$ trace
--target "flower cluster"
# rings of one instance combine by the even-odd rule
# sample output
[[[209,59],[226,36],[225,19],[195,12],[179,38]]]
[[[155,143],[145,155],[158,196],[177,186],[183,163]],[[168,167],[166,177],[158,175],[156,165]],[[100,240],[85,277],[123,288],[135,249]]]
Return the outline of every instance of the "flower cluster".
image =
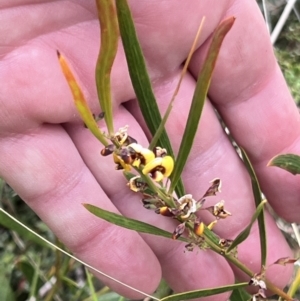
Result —
[[[195,200],[191,194],[187,194],[178,198],[174,197],[171,193],[167,192],[167,181],[163,182],[164,179],[168,179],[172,172],[174,167],[174,161],[172,157],[167,155],[167,151],[164,148],[156,147],[152,150],[145,148],[141,145],[127,133],[128,128],[126,126],[119,129],[110,139],[112,143],[101,150],[101,155],[106,156],[112,154],[117,170],[123,170],[128,173],[132,168],[138,171],[139,175],[131,175],[128,184],[129,188],[133,191],[142,193],[143,197],[142,201],[144,208],[153,210],[158,214],[176,219],[181,223],[175,229],[172,235],[172,239],[177,239],[187,230],[191,242],[185,247],[190,251],[196,246],[204,247],[203,233],[207,227],[210,231],[219,219],[223,219],[231,215],[224,207],[224,201],[220,201],[212,207],[202,208],[207,197],[216,195],[221,190],[221,179],[215,179],[210,182],[211,185],[200,199]],[[196,214],[200,209],[209,211],[216,219],[206,227]],[[229,241],[224,239],[220,239],[220,247],[228,247]],[[148,185],[154,182],[159,185]],[[149,183],[148,177],[151,179]]]
[[[165,178],[169,177],[174,167],[174,162],[172,157],[167,155],[166,150],[159,147],[157,147],[152,151],[138,144],[136,140],[127,134],[127,127],[123,127],[111,138],[112,144],[109,145],[102,149],[101,153],[104,157],[113,153],[113,158],[116,165],[116,169],[123,169],[126,171],[130,171],[132,166],[139,169],[142,168],[141,170],[144,175],[149,175],[154,181],[159,182]]]

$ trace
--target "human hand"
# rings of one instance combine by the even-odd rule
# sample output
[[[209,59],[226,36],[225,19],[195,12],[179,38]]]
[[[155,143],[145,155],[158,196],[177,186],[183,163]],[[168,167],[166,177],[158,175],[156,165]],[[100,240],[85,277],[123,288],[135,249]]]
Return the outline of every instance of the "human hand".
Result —
[[[2,22],[1,35],[0,99],[1,103],[0,122],[0,174],[43,220],[75,255],[100,270],[126,283],[149,293],[155,289],[162,275],[176,291],[182,291],[224,285],[234,282],[234,275],[242,276],[221,257],[210,251],[184,252],[183,244],[148,235],[142,235],[111,225],[91,215],[81,204],[85,202],[144,221],[173,232],[176,222],[148,211],[141,206],[138,196],[130,192],[121,173],[114,170],[114,162],[99,155],[101,145],[83,126],[75,109],[70,91],[57,60],[56,49],[65,56],[74,72],[94,113],[99,112],[94,76],[94,70],[99,48],[99,28],[94,1],[52,2],[40,1],[36,4],[27,5],[25,0],[12,7],[8,0],[1,5]],[[184,128],[197,75],[209,42],[209,36],[221,20],[232,15],[238,18],[225,40],[217,64],[209,93],[210,101],[205,106],[194,146],[183,174],[186,191],[196,197],[202,195],[213,178],[220,177],[223,183],[222,193],[216,198],[209,199],[205,205],[211,205],[222,198],[233,216],[218,223],[215,230],[221,237],[234,238],[249,222],[254,210],[254,204],[249,176],[220,126],[213,109],[213,104],[223,117],[236,141],[245,148],[252,161],[268,200],[280,215],[290,221],[299,221],[299,186],[296,178],[278,169],[266,167],[267,161],[280,152],[297,152],[300,127],[298,113],[276,63],[262,17],[254,1],[200,1],[190,1],[188,6],[174,0],[170,2],[130,2],[137,29],[160,108],[164,111],[176,86],[183,62],[187,55],[203,15],[207,17],[197,50],[190,65],[190,73],[185,77],[166,127],[176,153]],[[142,145],[147,145],[146,127],[138,110],[127,69],[123,52],[120,47],[113,70],[114,123],[116,129],[127,124],[131,135]],[[268,245],[268,263],[292,254],[271,217],[266,213]],[[259,239],[256,229],[239,248],[239,258],[257,273],[260,269]],[[279,286],[284,286],[290,275],[290,267],[273,266],[268,271],[269,278]],[[139,297],[136,293],[113,282],[102,279],[115,290],[131,298]],[[207,223],[212,217],[203,213],[202,218]],[[208,300],[222,300],[219,294]]]

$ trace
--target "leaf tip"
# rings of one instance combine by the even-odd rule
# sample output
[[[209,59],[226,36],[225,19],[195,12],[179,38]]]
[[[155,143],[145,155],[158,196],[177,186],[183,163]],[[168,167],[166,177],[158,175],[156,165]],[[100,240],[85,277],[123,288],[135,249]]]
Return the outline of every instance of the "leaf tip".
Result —
[[[274,158],[270,159],[266,166],[269,167],[275,166],[274,165],[274,160],[276,157],[277,156],[273,157]]]

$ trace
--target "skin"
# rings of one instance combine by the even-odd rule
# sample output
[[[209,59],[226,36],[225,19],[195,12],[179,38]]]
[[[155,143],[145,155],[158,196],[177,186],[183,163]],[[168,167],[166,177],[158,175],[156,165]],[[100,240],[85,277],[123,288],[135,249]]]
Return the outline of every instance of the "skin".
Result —
[[[94,77],[94,69],[99,47],[99,27],[94,1],[17,1],[1,1],[0,58],[0,174],[76,256],[104,272],[147,293],[153,293],[162,275],[176,292],[234,283],[235,274],[243,280],[250,280],[212,251],[185,252],[181,243],[147,235],[142,235],[114,226],[91,215],[81,204],[85,202],[144,221],[173,232],[176,222],[148,211],[140,205],[140,197],[129,191],[121,173],[114,170],[112,159],[99,156],[102,146],[83,126],[72,102],[72,97],[57,60],[56,49],[66,57],[94,113],[99,113]],[[206,53],[212,31],[225,17],[236,16],[236,22],[225,40],[218,60],[194,146],[183,174],[185,189],[197,199],[203,195],[212,179],[220,177],[223,183],[222,194],[207,200],[207,207],[222,199],[226,201],[226,208],[233,216],[219,222],[215,229],[220,236],[232,239],[248,224],[254,210],[254,205],[249,176],[221,128],[213,110],[214,105],[227,124],[234,138],[249,154],[266,197],[278,214],[290,222],[300,222],[299,178],[277,168],[266,166],[269,160],[279,153],[298,153],[300,149],[300,123],[299,114],[276,62],[263,20],[255,1],[191,1],[187,4],[181,0],[143,2],[136,0],[130,2],[137,30],[147,63],[157,100],[162,111],[166,108],[177,83],[183,62],[187,56],[202,17],[206,16],[205,25],[187,75],[184,79],[166,128],[177,153],[185,124],[197,76]],[[136,104],[135,95],[131,86],[123,51],[120,44],[112,75],[115,129],[129,124],[129,134],[146,146],[149,136]],[[266,213],[269,264],[282,257],[291,256],[291,252],[272,218]],[[239,247],[239,258],[255,272],[260,272],[260,261],[258,233],[255,226],[249,238]],[[269,278],[280,287],[285,286],[291,275],[291,267],[273,266],[268,269]],[[99,275],[99,277],[115,290],[131,299],[142,298],[139,294]],[[226,300],[229,294],[221,294],[200,300]],[[213,220],[208,212],[200,214],[205,223]],[[98,124],[105,131],[104,122]]]

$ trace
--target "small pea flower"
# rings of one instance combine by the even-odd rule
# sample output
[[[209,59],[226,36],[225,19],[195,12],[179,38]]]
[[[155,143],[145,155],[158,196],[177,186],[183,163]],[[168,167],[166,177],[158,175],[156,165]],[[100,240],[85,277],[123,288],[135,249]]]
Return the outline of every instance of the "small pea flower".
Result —
[[[218,203],[211,207],[206,208],[206,210],[207,210],[213,214],[217,219],[224,219],[229,216],[231,216],[231,213],[228,211],[224,209],[224,200],[223,200],[219,202]]]
[[[173,158],[169,156],[164,156],[166,157],[158,157],[148,163],[142,170],[143,174],[150,174],[153,180],[158,182],[162,180],[163,180],[163,178],[169,177],[172,172],[174,167],[174,163]]]
[[[127,147],[123,147],[121,148],[114,153],[121,159],[119,160],[121,160],[125,162],[125,164],[132,165],[135,159],[135,151],[131,148]]]
[[[250,280],[248,285],[257,286],[261,289],[265,290],[267,289],[266,284],[264,280],[265,280],[265,274],[266,270],[264,266],[263,266],[261,271],[258,273],[254,274],[254,275]]]
[[[266,284],[264,280],[265,276],[265,270],[263,269],[261,273],[256,274],[250,279],[249,284],[249,285],[256,286],[259,288],[257,293],[253,295],[252,300],[267,300],[266,293],[267,288]]]
[[[172,235],[172,239],[175,240],[181,236],[184,232],[185,228],[185,222],[180,224],[179,224],[175,229]]]
[[[257,291],[259,292],[253,295],[251,300],[253,301],[257,301],[268,300],[264,289],[260,289]],[[294,300],[296,301],[296,299]]]
[[[129,144],[127,148],[130,150],[131,150],[132,158],[133,159],[132,166],[138,167],[142,164],[143,165],[149,164],[148,163],[155,159],[155,155],[154,154],[151,150],[147,149],[136,143],[131,143],[133,144]]]
[[[126,126],[119,128],[119,129],[114,135],[111,139],[111,140],[116,141],[117,141],[120,146],[124,145],[124,144],[126,141],[128,137],[128,132],[127,134],[128,129],[128,125],[124,125]]]
[[[181,219],[183,219],[184,220],[189,218],[191,214],[196,212],[198,208],[197,207],[196,201],[193,199],[191,194],[188,194],[178,199],[177,203],[178,201],[177,215],[180,215]]]
[[[165,157],[167,154],[167,150],[164,148],[162,148],[158,146],[156,146],[153,150],[154,155],[155,153],[155,157]]]
[[[135,192],[144,191],[148,186],[141,178],[140,176],[134,176],[136,177],[132,177],[127,184],[131,190]]]
[[[133,143],[137,143],[136,139],[128,135],[127,130],[128,130],[128,126],[125,126],[121,128],[111,137],[110,136],[110,140],[116,144],[120,146],[118,148],[115,144],[111,144],[107,146],[103,149],[100,152],[102,156],[107,156],[118,150],[121,146],[126,146]]]
[[[213,184],[211,185],[203,196],[203,198],[210,196],[215,196],[217,192],[221,192],[221,186],[222,184],[220,179],[218,178],[217,178],[209,182]]]
[[[131,169],[131,168],[130,164],[126,164],[123,159],[121,159],[114,151],[113,156],[114,163],[116,164],[116,170],[120,170],[124,169],[126,171],[130,171]]]

